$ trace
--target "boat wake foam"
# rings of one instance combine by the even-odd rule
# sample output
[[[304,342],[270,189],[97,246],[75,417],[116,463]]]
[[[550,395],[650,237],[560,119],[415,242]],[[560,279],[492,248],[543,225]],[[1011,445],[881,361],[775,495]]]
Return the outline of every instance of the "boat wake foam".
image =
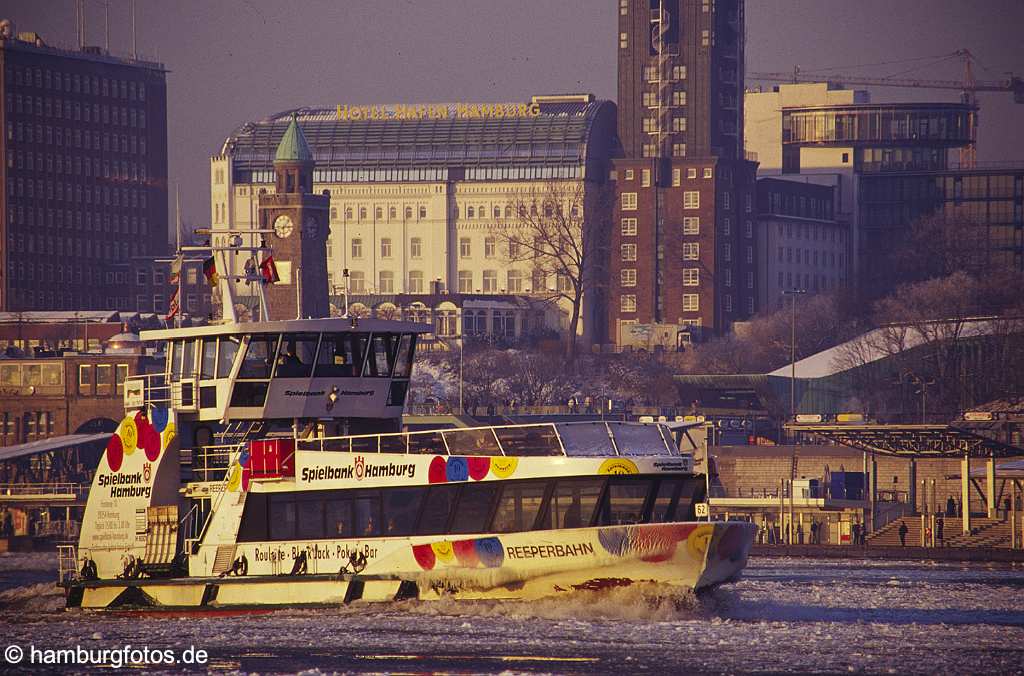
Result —
[[[404,612],[433,616],[456,616],[503,617],[522,620],[532,618],[643,621],[675,621],[705,617],[716,609],[715,593],[694,594],[691,590],[648,583],[638,583],[627,587],[618,587],[595,590],[576,590],[541,599],[528,601],[510,600],[468,600],[445,599],[427,602],[402,602],[392,607],[401,606]]]
[[[65,598],[60,588],[52,583],[39,583],[0,591],[0,615],[16,614],[20,616],[31,615],[40,615],[63,612],[65,604]]]

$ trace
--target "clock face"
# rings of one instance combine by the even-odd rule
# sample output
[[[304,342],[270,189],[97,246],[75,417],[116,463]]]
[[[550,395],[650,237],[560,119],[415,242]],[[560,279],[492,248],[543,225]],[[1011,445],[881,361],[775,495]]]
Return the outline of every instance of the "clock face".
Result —
[[[273,228],[277,236],[282,239],[290,236],[295,228],[292,219],[287,215],[280,215],[274,222]]]
[[[307,237],[312,239],[317,237],[318,233],[318,225],[316,219],[311,216],[306,218],[304,228],[304,233]]]

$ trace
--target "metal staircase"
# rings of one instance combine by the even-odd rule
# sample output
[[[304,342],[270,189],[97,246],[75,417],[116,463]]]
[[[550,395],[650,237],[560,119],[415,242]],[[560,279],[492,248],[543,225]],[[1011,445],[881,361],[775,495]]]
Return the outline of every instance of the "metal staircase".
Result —
[[[220,432],[215,433],[214,436],[218,445],[233,446],[243,443],[261,434],[265,426],[264,420],[233,420]]]

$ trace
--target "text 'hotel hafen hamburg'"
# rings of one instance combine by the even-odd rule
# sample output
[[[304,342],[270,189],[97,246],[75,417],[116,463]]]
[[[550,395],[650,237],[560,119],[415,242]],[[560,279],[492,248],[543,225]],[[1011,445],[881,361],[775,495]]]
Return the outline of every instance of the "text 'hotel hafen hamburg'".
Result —
[[[432,321],[437,336],[484,335],[512,342],[524,336],[568,328],[569,308],[545,302],[566,280],[538,274],[532,262],[511,254],[502,229],[520,224],[519,208],[542,209],[554,194],[581,227],[607,180],[615,136],[615,105],[588,95],[534,96],[529,102],[371,105],[337,105],[288,111],[242,125],[227,138],[220,153],[211,159],[212,224],[216,243],[228,240],[226,229],[273,228],[274,223],[258,223],[261,203],[275,192],[274,159],[293,118],[314,162],[312,193],[329,196],[326,281],[335,309],[342,309],[347,287],[350,313]],[[585,290],[580,331],[586,344],[605,342],[604,313],[596,287]],[[284,287],[297,282],[287,260],[277,262]],[[274,233],[266,235],[268,246],[282,245]],[[236,259],[234,274],[241,273],[242,259]],[[300,284],[313,283],[303,275]]]

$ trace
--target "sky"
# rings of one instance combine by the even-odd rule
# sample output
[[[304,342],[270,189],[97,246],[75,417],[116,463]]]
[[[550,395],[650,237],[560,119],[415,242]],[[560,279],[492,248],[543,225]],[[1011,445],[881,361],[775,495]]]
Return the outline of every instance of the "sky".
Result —
[[[196,224],[209,222],[209,158],[237,126],[276,112],[307,105],[476,101],[527,101],[532,94],[589,92],[606,99],[616,98],[617,4],[615,0],[312,0],[282,2],[267,0],[136,0],[136,32],[139,56],[162,61],[167,68],[170,205],[173,210],[173,185],[180,185],[183,222]],[[955,58],[926,68],[918,68],[965,46],[975,55],[977,80],[998,80],[1010,72],[1024,77],[1024,0],[746,0],[747,71],[769,72],[831,68],[833,72],[887,76],[919,67],[905,76],[961,80],[963,67]],[[1024,104],[1015,104],[1009,93],[981,93],[978,162],[1024,161]],[[17,30],[39,32],[49,44],[71,46],[76,43],[73,0],[3,0],[0,17],[14,19]],[[111,52],[131,53],[131,28],[128,0],[109,0]],[[874,101],[957,101],[959,91],[871,88]],[[86,0],[87,43],[104,45],[104,0]]]

